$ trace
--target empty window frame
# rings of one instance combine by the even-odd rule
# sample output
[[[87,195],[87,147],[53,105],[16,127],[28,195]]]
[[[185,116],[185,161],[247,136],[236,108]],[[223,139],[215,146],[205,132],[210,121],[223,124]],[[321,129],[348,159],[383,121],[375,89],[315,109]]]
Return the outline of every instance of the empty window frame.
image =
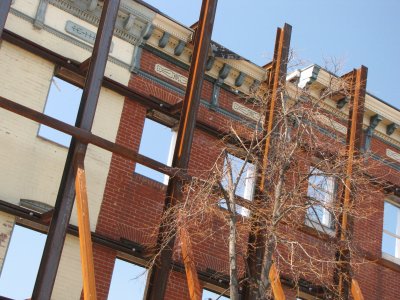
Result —
[[[171,167],[176,141],[177,133],[173,129],[147,118],[146,117],[139,149],[139,153]],[[167,185],[169,177],[161,173],[139,164],[136,164],[135,172]]]
[[[45,114],[71,125],[75,125],[76,118],[82,94],[82,89],[67,82],[57,77],[53,77],[47,99],[44,111]],[[49,127],[41,124],[39,127],[38,136],[69,148],[71,136]]]
[[[246,200],[252,201],[253,199],[255,180],[255,169],[254,165],[248,162],[244,166],[245,162],[244,160],[233,155],[228,153],[224,161],[223,171],[222,186],[227,190],[229,187],[228,167],[230,166],[232,171],[232,178],[234,184],[238,179],[238,183],[235,191],[235,195],[240,197]],[[239,205],[236,205],[236,212],[243,216],[249,216],[249,210]],[[220,201],[220,206],[227,209],[227,204],[225,198]]]
[[[139,300],[143,299],[146,283],[148,273],[146,268],[140,266],[124,260],[116,258],[115,262],[108,296],[108,300],[118,300],[122,299]]]
[[[203,288],[202,299],[203,300],[229,300],[229,298],[218,293],[214,292],[204,289]]]
[[[382,239],[382,251],[383,257],[391,259],[395,258],[396,259],[400,259],[400,207],[393,202],[385,201],[384,206],[383,234]]]
[[[18,225],[14,225],[0,277],[0,295],[3,296],[14,299],[30,299],[34,286],[46,239],[46,235],[34,230],[29,229]]]
[[[333,222],[331,214],[327,208],[332,204],[334,198],[335,192],[335,181],[334,177],[326,175],[324,172],[314,167],[310,167],[311,176],[309,177],[307,193],[308,198],[312,205],[307,209],[307,216],[306,220],[309,225],[313,226],[318,229],[322,226],[329,229],[333,229]]]

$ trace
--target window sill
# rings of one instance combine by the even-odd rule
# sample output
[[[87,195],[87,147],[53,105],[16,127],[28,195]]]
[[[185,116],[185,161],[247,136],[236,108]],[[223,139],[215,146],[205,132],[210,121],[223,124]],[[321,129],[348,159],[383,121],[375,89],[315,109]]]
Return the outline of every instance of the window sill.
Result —
[[[329,235],[330,236],[334,236],[335,234],[335,229],[322,225],[319,223],[313,221],[306,218],[305,221],[305,225],[310,228],[323,234]]]
[[[384,252],[382,252],[382,258],[393,263],[394,263],[398,265],[400,265],[400,258],[397,258],[391,255]]]
[[[37,134],[37,138],[45,142],[50,143],[61,148],[66,149],[68,150],[69,148],[70,147],[63,144],[50,139],[40,135],[41,134]]]

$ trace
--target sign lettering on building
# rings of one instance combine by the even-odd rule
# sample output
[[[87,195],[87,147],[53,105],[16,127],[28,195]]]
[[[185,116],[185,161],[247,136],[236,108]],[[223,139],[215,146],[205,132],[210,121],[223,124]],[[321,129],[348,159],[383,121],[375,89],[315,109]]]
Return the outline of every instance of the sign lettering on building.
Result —
[[[96,37],[96,33],[82,26],[71,21],[67,21],[66,24],[65,28],[66,32],[67,32],[82,40],[94,45]],[[111,43],[110,49],[110,53],[112,51],[113,47],[113,43]]]
[[[255,121],[259,121],[260,119],[260,114],[257,112],[237,102],[233,102],[232,106],[232,110],[241,114],[247,117],[247,118],[251,119]]]
[[[155,68],[155,72],[167,78],[184,86],[188,85],[187,84],[188,78],[160,64],[156,64],[154,70]]]
[[[400,162],[400,153],[395,152],[390,149],[386,149],[386,155],[390,158],[397,161],[398,162]]]

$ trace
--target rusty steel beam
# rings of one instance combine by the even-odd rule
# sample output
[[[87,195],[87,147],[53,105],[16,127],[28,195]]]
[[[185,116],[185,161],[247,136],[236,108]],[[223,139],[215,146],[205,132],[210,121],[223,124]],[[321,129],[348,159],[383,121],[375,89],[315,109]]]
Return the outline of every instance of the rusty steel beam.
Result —
[[[354,300],[364,300],[364,298],[360,287],[357,280],[353,279],[352,278],[351,287],[351,293]]]
[[[186,92],[179,125],[177,140],[174,152],[172,166],[185,171],[188,167],[191,148],[196,122],[196,118],[199,105],[205,69],[211,38],[217,5],[217,0],[203,0],[202,5],[197,33],[195,37],[194,47]],[[175,242],[174,233],[172,238],[166,240],[165,232],[176,233],[176,229],[167,218],[162,218],[157,241],[157,250],[160,251],[159,256],[149,275],[144,299],[151,300],[157,300],[164,299],[166,288],[171,266],[173,250]],[[164,214],[180,200],[182,196],[181,190],[183,182],[177,178],[173,177],[169,179],[164,207]]]
[[[265,83],[271,96],[265,115],[265,120],[263,130],[263,136],[266,137],[260,157],[260,161],[262,161],[262,166],[258,169],[258,173],[254,198],[255,205],[263,206],[267,205],[265,192],[266,176],[266,172],[268,165],[268,158],[270,149],[271,137],[271,133],[273,129],[275,116],[281,87],[284,86],[286,79],[287,65],[289,56],[290,42],[292,27],[288,24],[284,24],[284,28],[278,28],[277,30],[274,53],[274,57],[272,63],[265,65],[269,70],[269,77]],[[265,232],[262,231],[263,226],[260,220],[259,221],[255,215],[250,222],[252,222],[248,242],[247,263],[249,274],[247,274],[248,280],[244,282],[243,289],[243,299],[249,300],[257,297],[258,292],[257,284],[260,280],[261,270],[265,249]]]
[[[33,300],[45,300],[50,299],[58,268],[74,202],[75,194],[74,182],[75,182],[76,171],[74,167],[77,157],[83,160],[87,149],[87,144],[82,143],[73,138],[71,142],[55,205],[55,209],[49,230],[32,297]],[[76,121],[76,126],[81,128],[90,132],[94,118],[108,56],[110,46],[119,7],[119,0],[109,0],[104,2],[99,25],[93,50],[92,57],[87,76]]]
[[[342,213],[339,217],[340,224],[337,228],[336,236],[338,240],[338,248],[336,252],[336,267],[334,277],[334,281],[338,289],[338,299],[349,299],[352,279],[351,276],[351,268],[350,264],[351,258],[350,251],[348,245],[348,241],[351,237],[353,229],[351,216],[348,213],[354,199],[352,187],[352,178],[354,161],[361,152],[362,142],[362,130],[367,79],[367,74],[368,70],[365,66],[361,66],[358,70],[352,70],[352,74],[347,74],[343,77],[350,82],[350,89],[351,95],[348,121],[346,142],[347,152],[347,158],[346,177],[344,181],[344,189],[340,203],[342,209]]]
[[[5,28],[3,36],[3,39],[23,49],[54,63],[59,67],[59,71],[55,70],[59,76],[75,85],[82,87],[85,78],[83,73],[80,69],[80,64],[58,54],[44,47],[10,31]],[[172,117],[176,118],[181,109],[175,109],[176,107],[157,99],[140,93],[129,87],[107,77],[103,77],[103,87],[107,88],[125,97],[130,101],[134,101],[144,106],[149,109],[154,109]],[[209,134],[218,138],[224,137],[227,134],[203,122],[198,121],[196,125],[197,128]]]
[[[275,263],[273,263],[270,269],[269,274],[269,279],[271,283],[271,285],[274,297],[275,300],[284,300],[286,299],[282,286],[279,273],[276,267]]]
[[[176,176],[183,179],[189,179],[189,177],[176,168],[172,168],[157,161],[142,155],[133,150],[122,145],[117,144],[95,135],[90,132],[61,121],[22,105],[0,96],[0,107],[37,122],[70,135],[85,144],[92,144],[98,147],[109,151],[113,153],[141,164],[154,170],[170,176]]]
[[[0,3],[0,37],[1,39],[2,35],[4,29],[8,14],[9,13],[12,1],[13,0],[1,0]]]
[[[76,198],[76,203],[78,218],[78,224],[80,248],[81,264],[83,283],[83,294],[85,300],[97,300],[93,256],[93,249],[91,237],[89,214],[89,209],[87,191],[86,176],[83,163],[83,159],[80,159],[76,165],[76,178],[75,182]]]
[[[185,271],[187,279],[189,294],[190,300],[201,300],[202,291],[200,285],[195,264],[190,240],[188,230],[184,227],[179,228],[179,233],[181,244],[181,250],[183,262],[185,267]]]

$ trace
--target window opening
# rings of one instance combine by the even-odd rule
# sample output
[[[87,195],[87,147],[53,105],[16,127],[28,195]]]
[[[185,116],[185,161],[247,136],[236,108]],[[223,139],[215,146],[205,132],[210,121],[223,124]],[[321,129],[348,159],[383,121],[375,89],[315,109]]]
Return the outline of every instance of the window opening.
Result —
[[[400,210],[399,206],[385,200],[384,207],[384,216],[383,227],[382,248],[382,252],[391,256],[398,259],[400,258]]]
[[[146,117],[139,149],[139,153],[171,167],[176,142],[177,132],[170,128]],[[169,178],[170,177],[140,164],[136,164],[135,172],[167,185]]]
[[[14,225],[12,233],[0,277],[0,295],[3,296],[14,299],[26,299],[31,298],[44,247],[46,239],[46,235],[37,231],[18,225]]]
[[[255,181],[255,168],[253,164],[247,162],[241,175],[236,189],[235,191],[235,195],[252,202],[253,198]],[[223,177],[221,183],[224,188],[228,189],[229,184],[228,175],[228,167],[230,163],[232,170],[233,183],[235,183],[243,166],[245,161],[229,153],[224,160]],[[236,212],[243,216],[249,216],[249,210],[244,207],[240,205],[236,205]],[[219,203],[221,207],[227,209],[227,204],[225,199],[221,199]]]
[[[57,77],[53,77],[45,106],[44,113],[45,114],[74,126],[82,94],[82,89],[67,82]],[[71,136],[44,125],[40,124],[38,132],[38,136],[39,136],[69,148]]]
[[[333,201],[335,190],[335,182],[334,177],[328,176],[322,171],[314,167],[310,167],[311,176],[309,177],[307,195],[313,204],[308,208],[307,213],[307,219],[312,222],[325,227],[332,228],[333,224],[332,216],[327,208]]]
[[[146,268],[140,266],[130,262],[117,258],[115,262],[111,282],[108,296],[107,300],[118,300],[122,299],[141,300],[143,299],[146,283],[148,273]]]
[[[229,298],[218,293],[213,292],[205,289],[203,289],[202,300],[229,300]]]

